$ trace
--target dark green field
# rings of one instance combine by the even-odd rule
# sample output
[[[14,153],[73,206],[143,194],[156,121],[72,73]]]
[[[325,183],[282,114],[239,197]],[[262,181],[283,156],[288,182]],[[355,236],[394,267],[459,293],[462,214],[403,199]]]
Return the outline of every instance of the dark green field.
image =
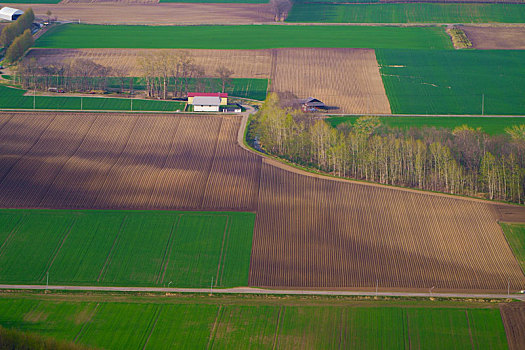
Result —
[[[486,133],[491,135],[504,134],[506,128],[515,125],[525,124],[525,118],[517,117],[380,117],[382,124],[392,128],[408,129],[412,127],[418,128],[427,127],[431,127],[448,129],[452,129],[464,125],[474,128],[481,128]],[[335,128],[340,124],[349,122],[352,123],[359,117],[351,116],[328,117],[327,122]]]
[[[78,97],[71,97],[56,95],[58,96],[24,96],[26,90],[16,89],[0,85],[0,108],[5,109],[34,109],[67,110],[96,110],[103,111],[107,110],[118,111],[155,111],[183,111],[185,107],[185,102],[133,99],[132,103],[130,99],[118,98],[86,97],[82,98]]]
[[[291,47],[371,48],[452,49],[452,44],[444,29],[439,27],[391,27],[353,26],[288,26],[266,25],[208,26],[114,26],[69,24],[53,28],[36,41],[35,47],[48,48],[176,48],[199,49],[257,49]]]
[[[482,103],[484,99],[484,115],[525,115],[525,51],[513,50],[490,51],[486,50],[457,50],[453,51],[443,50],[375,50],[385,88],[393,113],[404,114],[482,114]]]
[[[502,228],[505,233],[507,240],[517,260],[520,264],[522,269],[525,274],[525,224],[517,224],[501,223]]]
[[[256,297],[224,297],[210,298],[205,296],[164,298],[93,296],[30,296],[5,294],[0,300],[0,324],[5,327],[40,333],[44,335],[102,348],[121,349],[246,349],[250,348],[265,349],[407,349],[411,348],[438,349],[507,349],[507,342],[499,310],[488,303],[481,307],[460,305],[451,307],[444,303],[435,302],[424,307],[416,302],[395,303],[379,302],[348,302],[319,298],[309,300],[260,298]]]
[[[137,211],[112,211],[30,210],[0,209],[0,282],[5,283],[46,284],[46,275],[49,271],[49,284],[56,284],[143,286],[163,286],[167,285],[183,287],[209,287],[213,277],[215,286],[247,286],[255,214],[249,213],[219,212]]]
[[[393,4],[353,4],[349,5],[343,4],[313,3],[295,3],[286,21],[294,22],[355,23],[492,23],[496,22],[511,23],[525,23],[525,4],[449,4],[427,3]]]

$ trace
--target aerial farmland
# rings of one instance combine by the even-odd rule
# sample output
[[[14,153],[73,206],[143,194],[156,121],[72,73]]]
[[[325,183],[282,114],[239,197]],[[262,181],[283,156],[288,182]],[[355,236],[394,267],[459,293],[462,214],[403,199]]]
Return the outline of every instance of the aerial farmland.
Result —
[[[525,4],[521,1],[414,1],[202,0],[41,0],[14,0],[0,3],[0,348],[87,349],[226,349],[249,348],[276,349],[522,349],[525,337],[525,48],[522,38],[525,27]]]

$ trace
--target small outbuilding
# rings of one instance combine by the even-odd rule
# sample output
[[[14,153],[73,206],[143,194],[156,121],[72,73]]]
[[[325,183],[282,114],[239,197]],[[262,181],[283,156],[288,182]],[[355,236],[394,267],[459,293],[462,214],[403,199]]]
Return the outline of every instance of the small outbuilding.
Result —
[[[193,99],[196,97],[218,97],[220,100],[220,105],[227,105],[228,103],[228,94],[226,93],[199,93],[192,92],[188,93],[188,104],[193,104]]]
[[[191,103],[193,106],[193,111],[198,112],[219,112],[221,103],[220,97],[216,96],[194,96]]]
[[[324,111],[328,109],[326,105],[321,101],[312,97],[299,101],[301,102],[301,109],[305,112],[309,112]]]
[[[7,7],[3,7],[0,11],[0,20],[15,21],[24,13],[23,11],[18,9]]]

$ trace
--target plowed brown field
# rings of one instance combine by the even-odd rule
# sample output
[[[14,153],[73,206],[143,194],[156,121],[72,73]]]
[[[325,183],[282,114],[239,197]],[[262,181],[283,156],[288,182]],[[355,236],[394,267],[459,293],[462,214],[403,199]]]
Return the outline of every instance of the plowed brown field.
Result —
[[[235,144],[235,138],[231,134],[239,128],[239,118],[200,116],[183,117],[159,116],[52,114],[1,114],[0,121],[0,206],[6,207],[89,208],[180,209],[255,210],[259,178],[260,158],[244,151]],[[230,185],[226,191],[225,184]]]
[[[222,65],[234,71],[233,78],[271,78],[273,91],[292,94],[301,99],[313,96],[332,106],[341,108],[336,112],[357,113],[375,113],[386,114],[391,113],[388,99],[381,78],[374,50],[362,49],[274,49],[272,50],[183,50],[192,56],[196,64],[205,68],[207,76],[216,76],[216,68]],[[137,59],[142,55],[160,50],[122,49],[33,49],[27,57],[34,58],[42,65],[73,58],[85,58],[106,66],[124,69],[129,76],[141,76]],[[176,53],[182,50],[167,50]]]
[[[506,304],[502,305],[501,309],[501,313],[505,329],[510,350],[521,350],[525,349],[525,303],[518,303]]]
[[[525,285],[525,278],[505,239],[492,206],[481,202],[339,181],[332,181],[294,173],[263,163],[258,211],[251,262],[250,285],[276,287],[282,286],[299,288],[318,287],[344,288],[349,286],[366,287],[405,288],[472,289],[506,289],[509,280],[513,290],[520,289]]]
[[[466,290],[506,290],[509,281],[512,290],[525,289],[525,278],[504,237],[497,220],[501,214],[493,205],[487,202],[308,175],[242,149],[237,143],[240,116],[83,114],[77,113],[0,113],[0,207],[238,210],[257,212],[251,262],[249,284],[255,286],[301,288],[374,288],[377,282],[379,288],[426,288]]]
[[[525,27],[521,26],[463,26],[462,28],[472,43],[474,48],[479,49],[525,49]]]
[[[128,75],[136,77],[142,75],[138,62],[138,58],[145,55],[161,51],[166,51],[175,54],[182,52],[189,53],[196,64],[203,67],[207,76],[217,76],[216,70],[220,66],[224,66],[234,72],[232,78],[257,78],[266,79],[270,78],[271,64],[271,55],[270,50],[200,50],[196,49],[186,50],[155,50],[133,49],[32,49],[27,56],[29,58],[35,58],[39,64],[45,65],[63,61],[68,59],[79,58],[89,59],[99,64],[109,67],[123,69]]]
[[[374,50],[362,49],[279,49],[274,51],[274,72],[272,72],[272,82],[271,89],[276,92],[291,93],[300,98],[305,98],[310,96],[320,99],[329,106],[335,106],[341,109],[337,112],[358,113],[376,113],[387,114],[391,113],[389,102],[384,89]]]
[[[198,24],[249,24],[274,21],[269,4],[212,3],[155,3],[149,0],[138,0],[136,1],[103,1],[75,3],[43,4],[17,4],[17,8],[24,10],[32,6],[36,15],[45,18],[47,11],[51,10],[53,15],[61,21],[80,21],[84,23],[95,24],[166,25],[183,24],[187,25]]]

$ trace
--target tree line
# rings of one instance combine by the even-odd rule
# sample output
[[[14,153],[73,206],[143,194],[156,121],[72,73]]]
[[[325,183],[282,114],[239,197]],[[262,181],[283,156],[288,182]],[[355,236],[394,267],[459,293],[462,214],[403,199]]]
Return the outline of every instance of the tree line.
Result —
[[[6,48],[5,59],[9,62],[15,62],[20,59],[27,50],[35,43],[31,31],[31,27],[35,18],[33,10],[29,8],[15,21],[4,27],[0,35],[0,45]]]
[[[385,127],[377,117],[360,117],[353,124],[345,123],[334,129],[322,119],[304,115],[298,111],[285,110],[280,107],[277,96],[272,93],[250,124],[248,138],[264,151],[302,165],[315,168],[333,175],[392,185],[500,200],[524,204],[525,192],[525,124],[508,128],[505,135],[491,136],[478,129],[462,126],[453,130],[430,128],[418,128],[402,129]]]
[[[186,96],[189,91],[207,92],[224,91],[231,83],[231,77],[234,72],[224,67],[218,67],[216,71],[219,79],[206,77],[204,68],[196,64],[188,52],[182,51],[175,54],[165,51],[139,56],[138,65],[142,74],[138,82],[132,77],[128,77],[129,73],[125,68],[107,67],[96,63],[88,59],[76,58],[44,65],[39,65],[35,58],[25,59],[17,65],[15,77],[15,82],[27,89],[47,90],[52,89],[61,89],[65,91],[85,92],[94,91],[108,91],[109,82],[117,80],[120,87],[118,92],[122,93],[127,87],[131,93],[135,88],[144,89],[148,98],[167,99]]]

